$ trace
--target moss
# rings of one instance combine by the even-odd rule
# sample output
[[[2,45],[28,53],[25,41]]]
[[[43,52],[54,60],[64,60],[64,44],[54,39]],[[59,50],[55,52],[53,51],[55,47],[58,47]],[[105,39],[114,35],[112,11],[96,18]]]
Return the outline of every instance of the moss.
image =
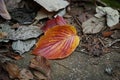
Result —
[[[115,8],[119,8],[120,10],[120,1],[118,0],[101,0],[104,2],[109,6]]]

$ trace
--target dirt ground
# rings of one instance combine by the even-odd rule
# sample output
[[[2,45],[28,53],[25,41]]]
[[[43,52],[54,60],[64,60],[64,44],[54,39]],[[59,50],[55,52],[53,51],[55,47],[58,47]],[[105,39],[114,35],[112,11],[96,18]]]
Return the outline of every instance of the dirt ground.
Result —
[[[86,54],[79,51],[79,46],[72,55],[67,58],[60,60],[52,60],[50,61],[51,65],[52,73],[51,71],[52,79],[53,80],[120,80],[120,60],[119,62],[120,57],[120,53],[114,51],[106,54],[102,56],[98,57],[95,57],[87,55]],[[17,62],[18,65],[24,68],[29,66],[29,60],[33,59],[32,58],[32,56],[28,53],[27,52],[24,56],[25,58],[18,61]]]

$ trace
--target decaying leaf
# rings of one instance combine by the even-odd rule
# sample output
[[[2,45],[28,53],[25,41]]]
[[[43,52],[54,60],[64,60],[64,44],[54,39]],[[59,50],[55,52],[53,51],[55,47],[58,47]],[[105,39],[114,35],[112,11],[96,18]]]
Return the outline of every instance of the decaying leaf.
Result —
[[[5,68],[4,66],[5,70],[9,73],[10,78],[15,79],[13,78],[18,78],[19,74],[19,70],[20,71],[18,66],[15,64],[8,62],[6,62],[5,66],[4,64]]]
[[[59,11],[54,17],[59,16],[64,16],[66,13],[66,9],[63,9]]]
[[[63,25],[67,24],[65,20],[62,18],[64,17],[58,16],[56,18],[49,20],[46,22],[45,26],[44,26],[41,28],[44,32],[48,30],[50,28],[57,25]]]
[[[117,24],[110,28],[111,30],[118,29],[120,30],[120,23]]]
[[[0,38],[4,38],[8,35],[7,34],[6,32],[0,32]]]
[[[20,26],[15,32],[14,31],[10,37],[9,35],[9,39],[16,40],[25,40],[38,37],[41,33],[42,35],[42,31],[36,26]]]
[[[10,80],[7,72],[3,69],[1,63],[0,65],[0,80]]]
[[[21,80],[29,80],[33,79],[33,75],[30,71],[26,69],[22,69],[20,72],[18,79],[19,78]]]
[[[19,28],[17,30],[13,29],[11,29],[11,26],[7,24],[0,24],[0,31],[3,32],[7,33],[8,34],[6,38],[3,40],[0,39],[1,41],[8,40],[25,40],[38,37],[40,35],[43,33],[39,28],[40,27],[34,26],[19,26]]]
[[[120,39],[120,30],[115,30],[111,36],[113,39]]]
[[[7,10],[6,6],[4,2],[4,0],[0,0],[0,15],[5,19],[10,20],[11,18],[11,17]]]
[[[36,18],[35,16],[35,20],[40,21],[38,20],[46,18],[50,18],[55,14],[53,12],[49,12],[44,9],[40,9],[37,13]]]
[[[106,32],[102,32],[103,37],[108,37],[112,35],[113,33],[113,31],[104,31]]]
[[[34,45],[36,43],[36,39],[32,39],[28,40],[24,40],[26,41],[18,40],[13,42],[12,47],[14,51],[19,53],[21,55],[26,52],[30,50]]]
[[[105,14],[107,17],[107,24],[110,28],[111,27],[117,24],[118,22],[119,24],[119,16],[120,18],[119,13],[117,10],[113,9],[110,7],[104,7],[98,6],[96,9],[97,14],[94,15],[99,18],[100,18],[104,16]]]
[[[34,50],[33,49],[33,54],[43,56],[48,59],[53,59],[64,58],[70,55],[75,49],[78,45],[79,44],[79,40],[80,40],[78,36],[77,37],[77,32],[75,28],[74,27],[70,25],[65,25],[61,26],[57,25],[59,26],[55,26],[49,29],[44,33],[46,34],[42,36],[36,44],[36,46]]]
[[[8,10],[9,11],[16,8],[19,8],[19,4],[21,0],[4,0],[7,8]],[[11,7],[11,5],[12,5],[12,6]]]
[[[64,8],[70,4],[66,1],[64,0],[33,0],[42,6],[43,7],[50,12],[57,11]]]
[[[91,18],[87,20],[88,21],[83,22],[82,26],[83,30],[83,32],[87,34],[91,34],[100,32],[105,25],[105,19],[103,18],[99,18],[101,19],[94,17]]]
[[[43,78],[44,75],[46,77],[49,79],[51,76],[50,76],[50,73],[51,73],[51,68],[50,68],[50,64],[46,58],[40,56],[37,56],[31,60],[31,63],[30,63],[30,68],[33,68],[33,69],[37,70],[43,74],[43,76],[41,75],[42,77],[41,78]],[[36,73],[36,72],[34,73],[37,76],[41,74]],[[40,76],[39,77],[40,77]]]
[[[0,24],[0,32],[4,32],[7,33],[7,36],[1,39],[0,38],[0,42],[8,42],[9,41],[8,38],[9,36],[13,36],[11,35],[16,31],[12,29],[11,30],[11,26],[7,24]]]

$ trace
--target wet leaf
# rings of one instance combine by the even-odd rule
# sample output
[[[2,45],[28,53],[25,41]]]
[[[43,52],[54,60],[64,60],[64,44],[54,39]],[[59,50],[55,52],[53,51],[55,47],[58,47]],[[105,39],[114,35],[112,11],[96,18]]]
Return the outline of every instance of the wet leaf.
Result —
[[[67,24],[63,17],[59,16],[56,17],[56,18],[49,20],[48,20],[43,28],[41,28],[44,32],[48,30],[48,29],[53,27],[54,26],[59,25],[63,25]]]
[[[32,68],[41,72],[41,74],[42,72],[41,77],[42,75],[48,78],[49,80],[51,71],[50,64],[46,58],[38,56],[36,56],[36,57],[32,59],[30,64],[30,68]],[[36,76],[38,75],[41,75],[35,72],[34,74],[36,74]],[[39,76],[39,77],[40,77],[41,76]]]
[[[43,56],[48,59],[53,59],[64,58],[70,55],[75,49],[78,45],[79,43],[79,36],[78,38],[76,30],[73,26],[69,25],[58,26],[60,25],[56,26],[53,26],[55,27],[51,28],[44,33],[46,34],[42,36],[36,44],[36,46],[34,50],[33,49],[33,54]]]

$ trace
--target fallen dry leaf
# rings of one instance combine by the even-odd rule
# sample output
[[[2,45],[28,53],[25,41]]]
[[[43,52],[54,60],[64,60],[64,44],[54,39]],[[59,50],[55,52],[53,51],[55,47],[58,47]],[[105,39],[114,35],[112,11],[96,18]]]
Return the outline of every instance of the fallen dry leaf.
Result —
[[[34,50],[33,49],[33,54],[43,56],[48,59],[59,59],[64,58],[70,55],[75,49],[78,45],[79,44],[79,40],[80,40],[78,36],[77,37],[77,32],[75,28],[74,27],[70,25],[65,25],[61,26],[57,25],[59,26],[55,26],[51,28],[44,33],[46,34],[42,36],[36,44],[36,46]]]
[[[108,37],[112,35],[113,33],[113,31],[104,31],[106,32],[102,32],[103,37]]]
[[[19,67],[17,65],[10,62],[6,62],[5,66],[4,64],[5,68],[4,66],[5,70],[9,73],[10,78],[15,79],[13,78],[18,78],[19,74]]]
[[[120,39],[120,30],[115,30],[111,36],[113,39]]]
[[[120,30],[120,23],[117,24],[110,28],[112,30],[116,29]]]
[[[52,0],[48,1],[50,0],[33,0],[42,6],[43,7],[50,12],[59,11],[57,10],[62,9],[69,5],[69,3],[65,0],[54,0],[56,1]]]
[[[94,34],[100,32],[102,29],[103,28],[105,27],[105,18],[99,18],[93,17],[87,20],[88,21],[83,22],[82,27],[84,33],[87,34]]]
[[[30,71],[26,69],[22,69],[20,72],[18,79],[19,78],[21,80],[29,80],[33,79],[33,75]]]
[[[51,68],[50,68],[50,64],[46,58],[40,56],[37,56],[31,60],[31,63],[30,63],[30,68],[32,68],[41,72],[45,77],[47,77],[48,79],[50,79]],[[35,72],[35,75],[38,76],[38,74]],[[39,74],[40,75],[40,74]],[[39,76],[40,77],[40,76]],[[42,78],[42,77],[41,78]]]
[[[0,38],[4,38],[8,35],[7,34],[6,32],[0,32]]]
[[[0,64],[0,80],[10,80],[7,72],[2,68],[2,64]]]
[[[11,17],[7,10],[4,0],[0,0],[0,15],[5,19],[10,20],[11,18]]]
[[[41,28],[44,32],[53,27],[54,26],[59,25],[63,25],[67,24],[63,17],[59,16],[56,17],[56,18],[49,20],[46,22],[45,26],[44,26]]]

